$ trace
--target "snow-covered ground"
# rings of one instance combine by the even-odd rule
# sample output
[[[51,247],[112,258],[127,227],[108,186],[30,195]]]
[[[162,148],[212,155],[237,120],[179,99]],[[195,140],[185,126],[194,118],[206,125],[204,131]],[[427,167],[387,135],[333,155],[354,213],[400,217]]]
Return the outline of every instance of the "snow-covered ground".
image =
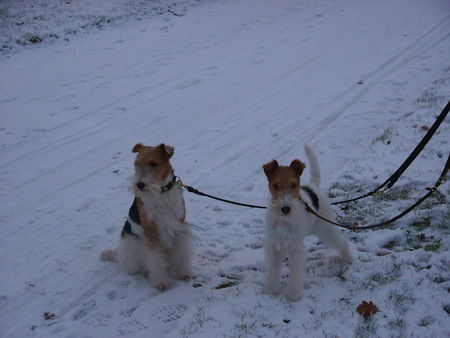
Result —
[[[308,260],[304,299],[296,303],[262,293],[264,211],[231,206],[185,193],[189,219],[193,224],[195,237],[194,280],[174,283],[165,293],[152,289],[144,277],[121,274],[116,264],[99,261],[99,252],[116,244],[132,198],[126,187],[133,170],[131,149],[137,141],[152,145],[162,142],[175,146],[174,167],[185,182],[213,195],[256,204],[267,203],[267,187],[260,165],[275,158],[284,164],[296,157],[306,160],[301,146],[308,141],[318,154],[322,172],[322,187],[336,200],[369,190],[393,172],[425,133],[450,98],[450,3],[445,0],[334,0],[272,0],[172,1],[186,6],[183,17],[163,10],[162,16],[144,15],[139,22],[125,1],[114,0],[118,13],[104,12],[105,17],[120,17],[116,24],[48,43],[14,48],[0,59],[0,197],[1,201],[0,278],[0,337],[448,337],[450,333],[450,242],[448,200],[450,188],[447,182],[433,198],[388,229],[360,232],[343,231],[350,242],[356,262],[346,268],[313,236],[307,238]],[[335,207],[341,221],[368,224],[397,214],[426,192],[438,177],[449,153],[450,120],[448,116],[432,140],[391,192],[343,208]],[[60,6],[55,13],[38,10],[52,18],[63,12],[64,24],[55,19],[41,34],[51,33],[54,27],[76,25]],[[364,300],[373,302],[381,311],[364,320],[355,309]],[[94,11],[95,1],[57,1],[72,6],[78,4],[77,16]],[[31,18],[22,2],[4,1],[0,4]],[[16,37],[17,31],[1,29],[2,39]],[[33,4],[52,4],[56,1],[37,1]],[[33,32],[32,20],[23,23]]]

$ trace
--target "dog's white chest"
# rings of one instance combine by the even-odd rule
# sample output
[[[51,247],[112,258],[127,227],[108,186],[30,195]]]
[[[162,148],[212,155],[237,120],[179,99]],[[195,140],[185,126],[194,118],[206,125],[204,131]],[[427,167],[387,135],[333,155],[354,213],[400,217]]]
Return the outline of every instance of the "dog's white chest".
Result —
[[[308,221],[295,215],[288,216],[280,215],[274,215],[269,211],[267,215],[266,230],[266,234],[265,239],[266,245],[271,247],[281,253],[286,253],[295,249],[302,245],[304,237],[311,233],[311,228]]]
[[[181,188],[175,187],[168,192],[157,195],[151,195],[142,199],[145,211],[158,226],[158,232],[162,241],[167,246],[172,246],[177,237],[183,235],[186,231],[186,226],[183,224],[185,215],[185,206]]]

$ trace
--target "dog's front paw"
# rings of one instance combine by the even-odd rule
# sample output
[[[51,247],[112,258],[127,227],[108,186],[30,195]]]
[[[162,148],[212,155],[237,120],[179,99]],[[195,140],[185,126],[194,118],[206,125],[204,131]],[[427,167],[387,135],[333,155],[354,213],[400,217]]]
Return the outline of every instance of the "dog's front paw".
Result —
[[[189,281],[193,278],[191,273],[187,273],[189,274],[185,274],[178,277],[179,280],[185,281]]]
[[[161,291],[163,291],[167,289],[170,285],[170,280],[168,279],[158,279],[156,280],[150,280],[150,284],[153,285],[151,286]]]

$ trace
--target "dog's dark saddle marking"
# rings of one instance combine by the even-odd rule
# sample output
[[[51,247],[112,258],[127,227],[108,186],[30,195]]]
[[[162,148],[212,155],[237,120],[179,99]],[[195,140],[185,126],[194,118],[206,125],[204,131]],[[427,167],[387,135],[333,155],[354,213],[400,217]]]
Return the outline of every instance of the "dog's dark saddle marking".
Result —
[[[135,198],[131,207],[130,206],[128,217],[129,215],[130,220],[137,224],[140,224],[140,220],[139,215],[137,208],[137,205],[136,198]]]
[[[132,231],[131,225],[129,221],[127,220],[126,219],[124,226],[122,230],[121,235],[123,238],[126,235],[130,235],[139,238],[139,236]]]
[[[139,215],[137,208],[136,198],[135,198],[131,207],[130,207],[128,216],[131,221],[137,224],[140,224],[140,220]],[[121,235],[123,236],[122,237],[127,234],[132,236],[139,237],[139,236],[132,231],[132,228],[130,222],[126,219]]]
[[[312,189],[307,186],[301,186],[301,189],[305,191],[307,193],[311,200],[314,208],[316,209],[316,212],[319,208],[319,199],[317,195]]]

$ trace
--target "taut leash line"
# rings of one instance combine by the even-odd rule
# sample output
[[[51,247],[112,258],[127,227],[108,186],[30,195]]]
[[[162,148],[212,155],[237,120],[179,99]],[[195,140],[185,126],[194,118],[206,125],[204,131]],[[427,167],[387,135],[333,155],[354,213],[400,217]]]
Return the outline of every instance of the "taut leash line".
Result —
[[[379,223],[366,226],[359,226],[351,225],[351,226],[338,223],[327,219],[316,213],[306,202],[304,203],[307,211],[326,222],[334,225],[340,227],[353,231],[373,229],[377,228],[381,228],[389,225],[407,214],[419,205],[436,191],[440,185],[444,183],[447,179],[447,175],[449,170],[450,164],[450,155],[449,155],[445,166],[443,171],[441,175],[429,192],[423,196],[417,201],[412,205],[401,213],[394,217],[384,222]]]
[[[366,226],[347,225],[341,224],[323,217],[313,210],[305,201],[301,200],[304,204],[308,212],[330,224],[350,230],[355,231],[372,229],[385,227],[399,219],[407,214],[419,205],[436,191],[440,185],[441,185],[447,180],[447,176],[450,166],[450,153],[443,170],[440,176],[430,191],[408,208],[396,216],[386,221],[379,223]],[[268,207],[237,202],[221,198],[204,193],[190,186],[183,184],[180,178],[178,176],[176,183],[177,183],[191,193],[227,203],[240,206],[252,208],[266,209]]]
[[[245,207],[252,208],[266,209],[266,207],[264,206],[255,205],[237,202],[221,198],[207,194],[196,189],[191,186],[190,186],[183,184],[180,178],[179,177],[177,183],[178,183],[189,192],[201,196],[207,197],[216,200],[231,204],[232,204]]]

